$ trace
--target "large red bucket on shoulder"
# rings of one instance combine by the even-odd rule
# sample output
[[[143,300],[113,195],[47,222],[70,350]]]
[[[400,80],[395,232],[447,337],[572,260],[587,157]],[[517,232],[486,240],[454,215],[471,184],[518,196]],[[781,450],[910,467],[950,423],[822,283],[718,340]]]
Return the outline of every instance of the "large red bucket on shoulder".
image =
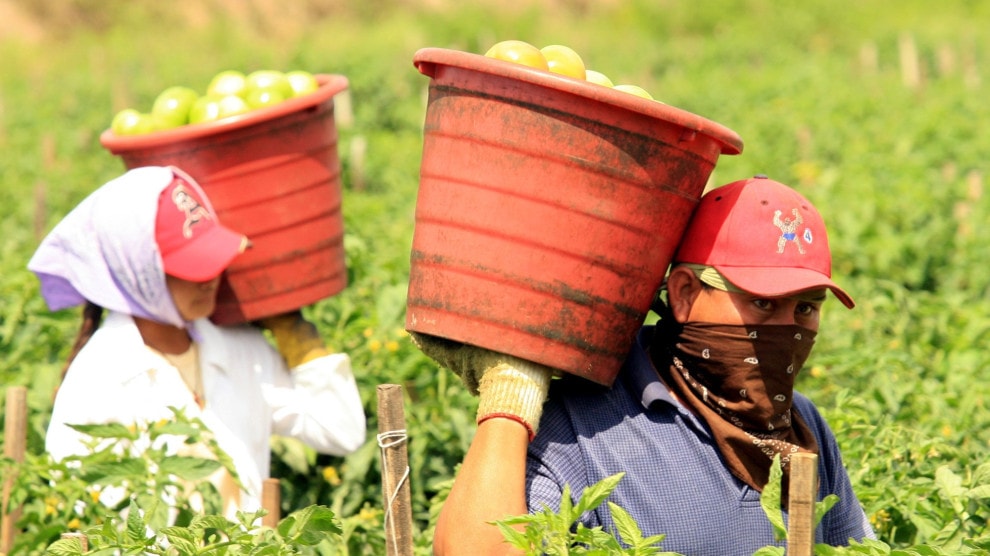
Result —
[[[412,248],[406,329],[528,359],[609,386],[614,380],[659,287],[677,245],[720,155],[741,153],[742,141],[733,131],[692,113],[602,86],[471,53],[431,48],[417,51],[413,61],[420,72],[431,78]]]
[[[241,323],[294,310],[339,293],[347,284],[343,234],[341,180],[332,97],[349,86],[346,77],[338,75],[316,75],[320,88],[315,92],[234,117],[142,135],[117,137],[109,129],[99,137],[104,148],[121,157],[127,169],[145,166],[174,165],[188,173],[203,187],[223,224],[248,236],[253,246],[237,258],[225,272],[212,320],[221,324]]]

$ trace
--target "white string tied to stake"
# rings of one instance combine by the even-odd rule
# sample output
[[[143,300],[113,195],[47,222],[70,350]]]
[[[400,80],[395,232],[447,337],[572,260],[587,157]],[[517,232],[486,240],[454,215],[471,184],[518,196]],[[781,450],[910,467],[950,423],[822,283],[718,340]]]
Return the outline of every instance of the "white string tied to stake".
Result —
[[[387,449],[398,446],[407,441],[407,432],[405,428],[396,430],[379,433],[377,437],[378,444],[381,450],[383,469],[389,469],[387,453]],[[392,516],[392,508],[401,488],[410,474],[410,468],[407,464],[401,478],[395,486],[391,493],[386,493],[388,499],[388,503],[385,512],[384,526],[385,524],[387,534],[391,526],[393,538],[395,534],[395,526]]]

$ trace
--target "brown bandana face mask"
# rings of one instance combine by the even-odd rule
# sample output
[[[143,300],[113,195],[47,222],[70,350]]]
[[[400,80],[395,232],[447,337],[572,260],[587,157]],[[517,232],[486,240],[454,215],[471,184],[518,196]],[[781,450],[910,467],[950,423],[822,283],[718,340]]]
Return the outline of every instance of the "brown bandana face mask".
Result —
[[[733,474],[751,487],[761,492],[769,477],[769,469],[774,455],[779,454],[785,476],[784,497],[785,502],[790,454],[800,451],[818,453],[818,446],[815,437],[799,415],[792,411],[793,387],[796,376],[809,355],[816,336],[815,331],[794,325],[760,325],[742,326],[687,322],[672,341],[654,342],[653,360],[662,377],[678,398],[709,424],[719,449]],[[662,353],[665,342],[668,352]]]

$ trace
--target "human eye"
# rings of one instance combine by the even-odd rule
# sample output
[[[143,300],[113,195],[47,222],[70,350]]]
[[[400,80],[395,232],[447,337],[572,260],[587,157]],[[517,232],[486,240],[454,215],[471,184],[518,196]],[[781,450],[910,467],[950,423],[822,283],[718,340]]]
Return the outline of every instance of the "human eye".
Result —
[[[804,302],[802,303],[798,303],[795,310],[797,315],[806,317],[813,315],[819,311],[819,304],[813,303]]]
[[[763,298],[754,298],[750,301],[756,308],[762,311],[772,311],[774,307],[773,301]]]

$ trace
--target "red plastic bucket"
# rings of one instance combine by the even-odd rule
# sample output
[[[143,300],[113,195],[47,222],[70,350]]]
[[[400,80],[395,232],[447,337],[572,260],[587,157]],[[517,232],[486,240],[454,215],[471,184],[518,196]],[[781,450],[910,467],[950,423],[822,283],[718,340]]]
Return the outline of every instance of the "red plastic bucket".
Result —
[[[320,86],[317,91],[235,117],[137,136],[116,136],[108,129],[99,138],[106,149],[122,158],[127,168],[155,165],[175,165],[191,175],[204,188],[223,223],[249,237],[253,245],[226,270],[212,319],[219,324],[240,323],[294,310],[339,293],[347,284],[343,234],[340,170],[332,97],[348,87],[347,78],[339,75],[317,75]]]
[[[508,354],[611,385],[662,280],[677,245],[720,154],[739,154],[743,142],[733,131],[691,113],[605,87],[471,53],[429,47],[414,54],[417,70],[431,78],[412,248],[406,329]]]

